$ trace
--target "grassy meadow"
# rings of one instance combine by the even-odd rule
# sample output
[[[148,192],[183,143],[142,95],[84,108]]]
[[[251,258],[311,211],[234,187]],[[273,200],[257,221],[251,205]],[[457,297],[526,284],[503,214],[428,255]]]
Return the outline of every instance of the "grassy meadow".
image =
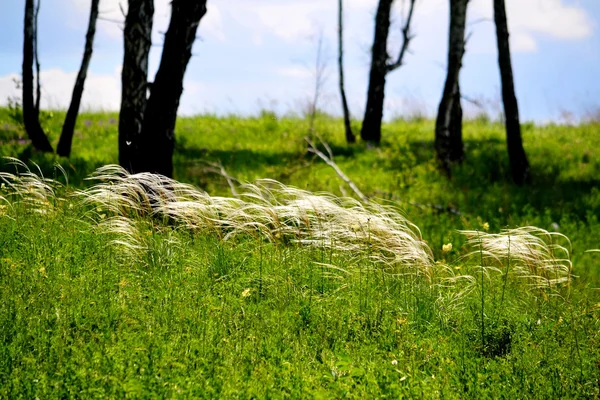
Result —
[[[87,113],[79,117],[70,160],[32,152],[12,111],[0,108],[0,155],[5,157],[0,172],[0,398],[402,398],[600,398],[600,124],[569,126],[523,124],[523,139],[533,173],[533,185],[521,187],[511,184],[502,124],[482,118],[464,123],[466,159],[449,180],[437,172],[433,150],[434,120],[398,120],[384,124],[380,148],[345,144],[342,121],[320,114],[314,129],[329,146],[335,162],[371,201],[364,205],[329,165],[307,150],[308,121],[294,117],[278,118],[268,111],[251,118],[202,116],[178,119],[174,181],[146,174],[130,175],[111,165],[117,162],[117,114]],[[56,144],[64,113],[42,114],[42,124]],[[220,167],[233,179],[225,179]]]

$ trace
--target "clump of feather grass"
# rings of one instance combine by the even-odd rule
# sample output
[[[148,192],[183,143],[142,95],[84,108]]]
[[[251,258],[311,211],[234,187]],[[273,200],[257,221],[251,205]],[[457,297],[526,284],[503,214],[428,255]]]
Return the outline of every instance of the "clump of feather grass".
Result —
[[[465,257],[475,256],[481,258],[485,265],[480,267],[488,274],[495,273],[515,276],[523,280],[530,286],[536,288],[553,288],[559,285],[567,283],[573,278],[570,257],[571,244],[568,238],[560,233],[550,232],[540,228],[530,226],[503,230],[498,234],[494,234],[477,231],[459,231],[468,238],[467,244],[475,249]]]
[[[373,261],[393,270],[402,269],[432,278],[434,265],[431,251],[422,239],[419,229],[393,208],[374,204],[365,205],[353,199],[336,197],[330,194],[321,193],[317,194],[284,185],[274,180],[260,180],[255,183],[241,186],[239,198],[211,196],[193,187],[162,176],[146,173],[130,174],[119,166],[110,165],[100,168],[89,178],[99,182],[90,188],[79,193],[86,204],[92,204],[108,212],[114,217],[128,218],[149,215],[174,221],[184,228],[217,233],[224,241],[241,234],[273,242],[285,241],[302,245],[317,246],[344,252],[359,252],[365,254]],[[137,245],[132,241],[132,249]],[[104,224],[108,229],[111,224]]]
[[[44,177],[40,168],[36,165],[38,170],[36,175],[23,161],[10,157],[5,157],[9,164],[13,165],[16,169],[16,173],[0,172],[0,180],[3,186],[3,196],[0,198],[12,208],[16,205],[22,204],[24,209],[44,214],[54,210],[56,205],[60,200],[57,195],[57,190],[62,187],[61,183],[55,180]],[[65,171],[57,164],[57,168],[66,176]]]

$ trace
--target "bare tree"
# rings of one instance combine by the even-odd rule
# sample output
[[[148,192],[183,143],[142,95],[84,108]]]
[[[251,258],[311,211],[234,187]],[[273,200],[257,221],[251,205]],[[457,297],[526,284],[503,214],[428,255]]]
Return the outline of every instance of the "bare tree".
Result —
[[[39,108],[36,112],[36,106],[34,100],[33,65],[35,56],[35,33],[37,30],[35,22],[35,7],[34,0],[25,0],[24,34],[22,75],[23,79],[22,85],[23,119],[26,131],[35,149],[45,152],[53,152],[53,148],[39,122]]]
[[[98,15],[99,0],[92,0],[84,51],[82,62],[77,76],[72,95],[71,102],[66,115],[57,149],[57,153],[61,156],[68,157],[70,156],[75,125],[79,111],[80,105],[85,83],[87,72],[93,51],[93,43],[95,34]]]
[[[169,27],[166,33],[160,65],[151,89],[151,93],[147,103],[142,126],[142,139],[139,143],[139,158],[133,170],[157,173],[170,177],[173,173],[173,164],[172,159],[175,141],[175,129],[177,112],[181,95],[183,91],[183,81],[187,66],[192,54],[192,49],[198,27],[201,19],[206,13],[206,0],[172,0],[171,5],[171,17]]]
[[[307,105],[309,125],[309,132],[312,137],[315,133],[315,125],[319,108],[319,104],[326,79],[326,74],[327,64],[325,60],[323,48],[323,32],[320,28],[316,37],[316,51],[314,69],[314,86],[312,96]]]
[[[385,83],[387,74],[403,65],[403,60],[408,48],[409,43],[412,38],[410,34],[410,26],[416,0],[410,0],[410,6],[406,21],[402,29],[403,39],[403,43],[396,59],[390,62],[390,57],[387,50],[387,44],[389,32],[391,8],[394,0],[380,0],[375,19],[375,32],[372,50],[372,54],[367,101],[361,132],[361,139],[372,143],[379,144],[381,140],[381,125],[383,113]]]
[[[343,52],[343,0],[338,0],[338,59],[339,79],[340,97],[341,95],[343,113],[346,139],[347,143],[355,143],[356,139],[352,131],[350,119],[350,115],[345,91],[344,82]]]
[[[40,72],[40,68],[41,70],[38,54],[38,21],[39,13],[41,5],[41,0],[38,0],[35,6],[34,17],[33,33],[34,49],[34,58],[36,73],[36,84],[35,109],[35,113],[39,118],[41,95]]]
[[[148,80],[148,59],[151,46],[151,38],[154,10],[154,0],[129,0],[127,13],[124,28],[124,55],[121,78],[122,82],[121,105],[119,121],[119,161],[120,165],[131,172],[133,172],[136,159],[139,155],[142,127],[147,100]]]
[[[518,105],[515,93],[510,50],[509,43],[509,34],[507,24],[507,20],[504,0],[494,0],[494,17],[495,21],[498,52],[498,59],[501,78],[502,93],[504,108],[508,152],[512,176],[515,183],[520,184],[526,183],[530,181],[530,168],[522,142]]]
[[[468,0],[450,0],[450,17],[447,74],[446,80],[438,111],[435,130],[435,147],[438,160],[442,169],[449,175],[451,164],[463,161],[464,153],[462,137],[462,113],[459,80],[459,75],[465,48],[465,35],[466,15]]]

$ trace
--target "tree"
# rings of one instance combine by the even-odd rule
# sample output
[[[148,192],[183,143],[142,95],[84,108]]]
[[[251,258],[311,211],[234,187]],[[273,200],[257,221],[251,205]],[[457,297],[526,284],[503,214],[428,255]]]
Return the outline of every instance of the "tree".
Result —
[[[181,95],[183,91],[183,81],[187,66],[192,54],[192,48],[201,18],[206,14],[206,0],[173,0],[171,4],[172,9],[170,23],[166,34],[159,68],[152,86],[150,96],[147,103],[142,126],[142,137],[139,143],[139,157],[135,160],[139,163],[133,166],[135,170],[156,173],[171,177],[173,173],[173,166],[172,159],[175,141],[175,128],[177,112]]]
[[[518,105],[515,93],[509,42],[509,34],[507,24],[507,20],[504,0],[494,0],[494,17],[496,28],[496,32],[498,52],[498,59],[501,78],[502,95],[503,99],[508,152],[512,176],[515,183],[522,184],[530,181],[530,167],[523,147],[521,134]]]
[[[355,143],[356,139],[352,131],[350,120],[350,115],[346,96],[345,92],[344,81],[343,56],[343,0],[338,0],[338,59],[339,79],[340,97],[341,95],[343,113],[346,139],[347,143]]]
[[[60,156],[69,157],[71,152],[72,141],[75,125],[79,111],[80,105],[85,83],[87,72],[93,51],[93,44],[95,33],[98,14],[99,0],[91,0],[91,8],[85,44],[83,59],[77,76],[72,95],[71,102],[64,121],[60,138],[57,148],[57,152]]]
[[[41,0],[38,0],[35,6],[34,16],[33,35],[34,44],[33,48],[34,50],[34,58],[36,73],[36,83],[35,112],[37,117],[39,118],[41,95],[40,72],[40,65],[38,53],[38,21],[39,13],[41,5]]]
[[[409,43],[412,37],[409,32],[415,4],[417,0],[410,0],[410,6],[406,22],[402,30],[403,36],[403,44],[397,58],[394,62],[389,62],[390,58],[387,51],[387,42],[389,33],[391,8],[394,0],[380,0],[375,19],[375,32],[372,50],[372,56],[366,107],[361,132],[361,136],[362,140],[374,143],[379,145],[381,138],[381,124],[383,115],[384,95],[385,83],[387,74],[403,65],[404,56],[408,48]]]
[[[130,172],[134,172],[134,166],[139,163],[135,160],[139,155],[139,148],[141,140],[142,125],[147,102],[148,80],[148,61],[150,48],[152,43],[151,38],[154,10],[154,0],[129,0],[127,14],[124,27],[124,54],[121,78],[122,82],[121,105],[119,120],[119,164]]]
[[[437,115],[435,131],[435,147],[438,160],[442,169],[449,175],[451,165],[456,162],[461,162],[464,157],[462,134],[462,115],[459,75],[465,48],[465,33],[466,15],[468,0],[450,0],[450,18],[448,52],[447,76]]]
[[[23,118],[26,131],[35,149],[45,152],[53,152],[53,148],[39,122],[39,109],[34,100],[33,66],[37,44],[35,37],[37,36],[36,15],[34,0],[25,0],[24,34],[22,74],[23,81],[22,86]],[[37,10],[39,10],[39,1]],[[39,98],[39,89],[38,91],[38,100]],[[37,102],[39,108],[39,99]]]

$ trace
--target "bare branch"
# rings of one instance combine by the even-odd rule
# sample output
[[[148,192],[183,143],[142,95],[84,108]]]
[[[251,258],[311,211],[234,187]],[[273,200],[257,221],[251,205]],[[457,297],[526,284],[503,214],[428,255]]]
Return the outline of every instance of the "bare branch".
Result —
[[[343,0],[338,0],[338,63],[339,83],[340,97],[341,97],[346,139],[347,143],[355,143],[356,139],[352,131],[350,119],[350,113],[346,96],[344,80],[344,76],[343,57],[344,53],[343,42]]]
[[[326,64],[323,58],[323,31],[319,29],[317,40],[317,44],[315,66],[314,75],[315,73],[314,89],[312,101],[309,105],[309,130],[312,135],[315,129],[315,122],[318,109],[318,105],[321,95],[322,89],[324,85],[324,77],[326,68]]]
[[[206,168],[206,171],[216,173],[220,175],[225,178],[230,188],[231,192],[234,197],[239,198],[239,195],[236,189],[234,182],[241,183],[238,179],[228,174],[221,162],[215,163],[204,161],[210,168]]]
[[[334,156],[331,148],[328,144],[328,143],[323,140],[321,136],[317,134],[317,137],[321,143],[325,148],[328,154],[330,159],[333,160]]]
[[[394,70],[403,65],[403,60],[405,55],[408,51],[408,47],[411,40],[414,36],[410,34],[410,26],[414,11],[414,7],[417,0],[410,0],[410,6],[406,22],[402,30],[403,39],[403,43],[397,59],[394,63],[386,65],[386,69],[388,73]]]
[[[490,18],[481,18],[474,20],[468,23],[467,26],[472,26],[480,23],[487,22],[494,22],[494,20]]]
[[[319,150],[317,148],[313,142],[309,137],[305,137],[305,140],[309,145],[308,151],[316,155],[323,160],[327,164],[332,167],[338,176],[350,187],[363,203],[369,203],[369,199],[363,194],[355,184],[337,165],[332,159]],[[323,145],[329,148],[322,140],[320,140]]]
[[[117,20],[104,17],[98,16],[98,18],[96,19],[103,21],[113,23],[122,26],[124,23],[125,22],[121,20]]]
[[[485,108],[481,101],[474,99],[465,95],[461,94],[461,99],[462,99],[476,106],[481,109],[483,109]]]

